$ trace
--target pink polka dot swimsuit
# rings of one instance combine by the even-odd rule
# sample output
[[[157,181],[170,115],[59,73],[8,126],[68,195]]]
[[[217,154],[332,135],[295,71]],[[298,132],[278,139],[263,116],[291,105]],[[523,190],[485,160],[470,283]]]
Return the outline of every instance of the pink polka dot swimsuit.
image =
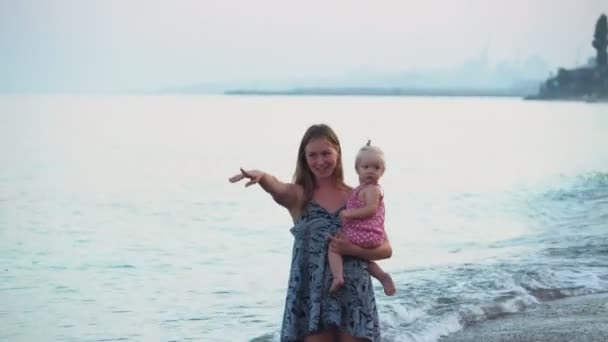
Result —
[[[353,244],[366,248],[373,248],[382,244],[385,239],[384,223],[385,213],[385,209],[383,200],[383,196],[381,196],[377,209],[371,217],[363,219],[349,219],[345,220],[342,231]],[[365,206],[365,202],[358,198],[359,193],[366,185],[360,185],[351,194],[346,203],[346,210],[360,208]]]

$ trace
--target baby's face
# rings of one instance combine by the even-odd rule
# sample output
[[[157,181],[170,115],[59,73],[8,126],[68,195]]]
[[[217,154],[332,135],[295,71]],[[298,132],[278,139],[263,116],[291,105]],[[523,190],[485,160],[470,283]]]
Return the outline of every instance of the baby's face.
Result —
[[[360,184],[377,184],[380,178],[383,174],[385,169],[384,160],[379,156],[375,153],[371,152],[364,152],[361,156],[359,163],[357,166],[356,170],[359,176]]]

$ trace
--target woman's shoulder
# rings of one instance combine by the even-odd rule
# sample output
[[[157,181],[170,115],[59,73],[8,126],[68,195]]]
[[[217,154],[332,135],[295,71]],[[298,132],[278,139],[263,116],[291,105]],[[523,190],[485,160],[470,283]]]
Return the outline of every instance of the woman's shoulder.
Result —
[[[288,185],[290,189],[290,191],[293,195],[298,201],[304,201],[305,195],[305,190],[303,186],[299,184],[293,183],[289,183]]]
[[[339,188],[343,197],[345,202],[348,198],[349,198],[356,193],[356,188],[354,188],[346,184],[342,184]]]
[[[302,186],[294,183],[283,183],[281,187],[277,190],[271,193],[275,201],[280,205],[289,209],[297,205],[297,204],[303,196],[304,192]]]
[[[300,196],[304,194],[304,188],[302,185],[294,183],[289,183],[287,184],[289,187],[291,192],[292,192]]]

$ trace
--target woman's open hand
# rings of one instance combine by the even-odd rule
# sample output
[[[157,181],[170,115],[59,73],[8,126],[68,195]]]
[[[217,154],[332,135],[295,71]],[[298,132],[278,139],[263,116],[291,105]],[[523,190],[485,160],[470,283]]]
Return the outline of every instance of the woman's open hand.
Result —
[[[262,178],[264,176],[264,172],[257,170],[245,170],[242,168],[240,168],[240,173],[229,178],[230,183],[234,183],[246,178],[250,180],[245,184],[245,188],[255,184],[259,183],[259,182]]]

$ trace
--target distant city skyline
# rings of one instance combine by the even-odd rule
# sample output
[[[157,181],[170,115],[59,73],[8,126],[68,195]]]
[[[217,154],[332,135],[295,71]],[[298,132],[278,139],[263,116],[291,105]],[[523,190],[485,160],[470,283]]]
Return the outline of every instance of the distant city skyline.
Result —
[[[494,79],[507,82],[510,74],[515,79],[546,73],[560,66],[569,67],[584,63],[595,54],[591,44],[595,22],[602,12],[608,14],[608,0],[572,1],[568,0],[458,1],[376,1],[350,0],[293,2],[281,0],[239,1],[156,1],[0,0],[0,93],[39,92],[95,93],[150,92],[166,89],[186,88],[193,85],[268,82],[290,84],[320,80],[335,82],[357,81],[383,84],[404,74],[435,75],[438,82],[451,83],[448,76],[436,76],[442,71],[456,78],[470,63],[472,78],[481,85]],[[495,74],[475,74],[474,65],[482,56]]]

